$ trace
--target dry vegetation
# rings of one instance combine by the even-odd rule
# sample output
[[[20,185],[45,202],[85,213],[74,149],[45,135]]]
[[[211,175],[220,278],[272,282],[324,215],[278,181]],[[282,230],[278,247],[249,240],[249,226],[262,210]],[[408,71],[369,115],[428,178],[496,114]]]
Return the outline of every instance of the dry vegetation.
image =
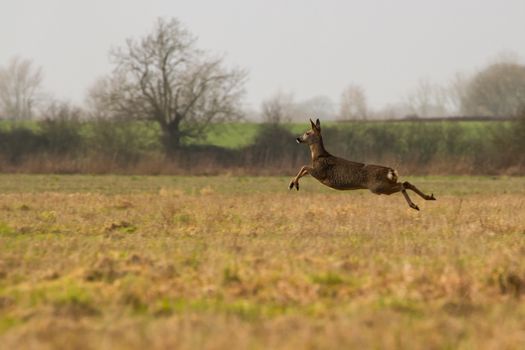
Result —
[[[0,175],[0,342],[5,349],[50,348],[90,349],[171,348],[227,349],[234,348],[274,349],[325,348],[416,348],[515,349],[525,344],[525,259],[525,178],[416,178],[412,181],[426,191],[435,193],[439,201],[429,203],[415,198],[423,211],[410,210],[400,195],[378,196],[363,191],[341,193],[323,188],[315,180],[304,178],[300,192],[287,192],[288,178],[212,177],[23,176]]]

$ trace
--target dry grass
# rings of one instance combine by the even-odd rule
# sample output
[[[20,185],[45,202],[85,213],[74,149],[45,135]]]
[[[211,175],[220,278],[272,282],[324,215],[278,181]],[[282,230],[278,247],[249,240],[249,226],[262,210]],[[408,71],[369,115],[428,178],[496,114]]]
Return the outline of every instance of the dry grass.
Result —
[[[114,349],[144,348],[219,349],[244,348],[264,349],[333,348],[414,348],[515,349],[525,344],[525,259],[525,178],[415,178],[412,182],[436,194],[438,201],[427,203],[412,195],[423,211],[418,213],[408,208],[401,195],[377,196],[364,191],[343,193],[327,190],[310,178],[303,180],[300,193],[286,191],[288,178],[188,177],[150,177],[26,176],[0,175],[0,288],[0,343],[7,349],[37,348]]]
[[[0,156],[0,173],[9,174],[91,174],[106,175],[115,174],[124,175],[203,176],[231,175],[242,176],[281,176],[294,173],[303,165],[310,161],[307,149],[300,147],[304,151],[303,156],[285,154],[276,158],[272,152],[262,150],[258,156],[248,153],[243,156],[238,154],[231,159],[224,155],[209,153],[195,153],[189,156],[185,152],[180,159],[170,159],[160,154],[150,154],[144,155],[133,161],[127,161],[109,156],[99,155],[82,156],[44,155],[27,156],[16,162],[12,162]],[[523,176],[525,172],[525,160],[520,162],[518,157],[505,156],[511,158],[509,164],[484,159],[487,163],[479,164],[479,159],[472,159],[468,157],[437,157],[430,162],[422,164],[419,160],[406,161],[386,156],[372,161],[372,163],[388,165],[395,168],[401,173],[417,174],[423,176],[430,174],[437,175],[488,175]],[[294,142],[293,147],[299,147]],[[363,159],[353,159],[359,162]],[[267,155],[261,158],[261,154]]]

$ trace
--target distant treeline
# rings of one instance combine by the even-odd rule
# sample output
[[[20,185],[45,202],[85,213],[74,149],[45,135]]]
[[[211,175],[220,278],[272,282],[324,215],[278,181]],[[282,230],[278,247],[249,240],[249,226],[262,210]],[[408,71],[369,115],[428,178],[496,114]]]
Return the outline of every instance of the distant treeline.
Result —
[[[292,175],[301,165],[310,163],[308,147],[295,144],[298,126],[285,126],[277,124],[259,124],[254,138],[251,144],[236,148],[225,148],[212,145],[184,145],[168,156],[159,141],[160,130],[149,123],[114,121],[84,121],[63,119],[65,120],[45,120],[24,125],[6,122],[0,125],[0,172],[53,173],[121,173],[148,174],[213,174],[224,173],[266,175]],[[480,122],[428,121],[331,123],[323,127],[323,135],[326,147],[333,154],[362,162],[387,164],[406,174],[525,174],[525,117],[502,121]],[[220,130],[228,130],[222,124]]]

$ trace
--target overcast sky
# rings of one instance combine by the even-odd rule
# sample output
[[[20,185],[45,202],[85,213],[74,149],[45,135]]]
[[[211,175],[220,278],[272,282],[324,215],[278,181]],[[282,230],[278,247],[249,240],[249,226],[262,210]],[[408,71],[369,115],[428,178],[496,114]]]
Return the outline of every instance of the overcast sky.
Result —
[[[421,78],[445,84],[457,72],[471,72],[485,65],[502,52],[513,52],[523,61],[525,54],[525,0],[442,0],[438,1],[410,0],[342,1],[330,0],[187,0],[0,0],[0,66],[16,55],[31,59],[43,68],[45,88],[56,97],[82,103],[88,87],[99,77],[112,69],[107,54],[111,47],[123,44],[126,38],[142,36],[150,31],[157,17],[176,17],[199,38],[198,46],[224,56],[228,64],[244,67],[249,71],[246,102],[254,108],[259,108],[261,101],[279,91],[292,92],[297,100],[325,94],[337,103],[344,87],[352,83],[364,86],[370,105],[377,108],[400,101]]]

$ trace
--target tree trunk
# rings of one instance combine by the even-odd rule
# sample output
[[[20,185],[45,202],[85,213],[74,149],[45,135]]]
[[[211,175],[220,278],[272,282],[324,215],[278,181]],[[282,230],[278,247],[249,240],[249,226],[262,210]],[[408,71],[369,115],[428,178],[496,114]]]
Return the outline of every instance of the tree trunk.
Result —
[[[179,128],[179,124],[172,122],[162,127],[162,131],[163,135],[162,136],[162,140],[164,148],[166,155],[173,156],[181,146],[181,134]]]

